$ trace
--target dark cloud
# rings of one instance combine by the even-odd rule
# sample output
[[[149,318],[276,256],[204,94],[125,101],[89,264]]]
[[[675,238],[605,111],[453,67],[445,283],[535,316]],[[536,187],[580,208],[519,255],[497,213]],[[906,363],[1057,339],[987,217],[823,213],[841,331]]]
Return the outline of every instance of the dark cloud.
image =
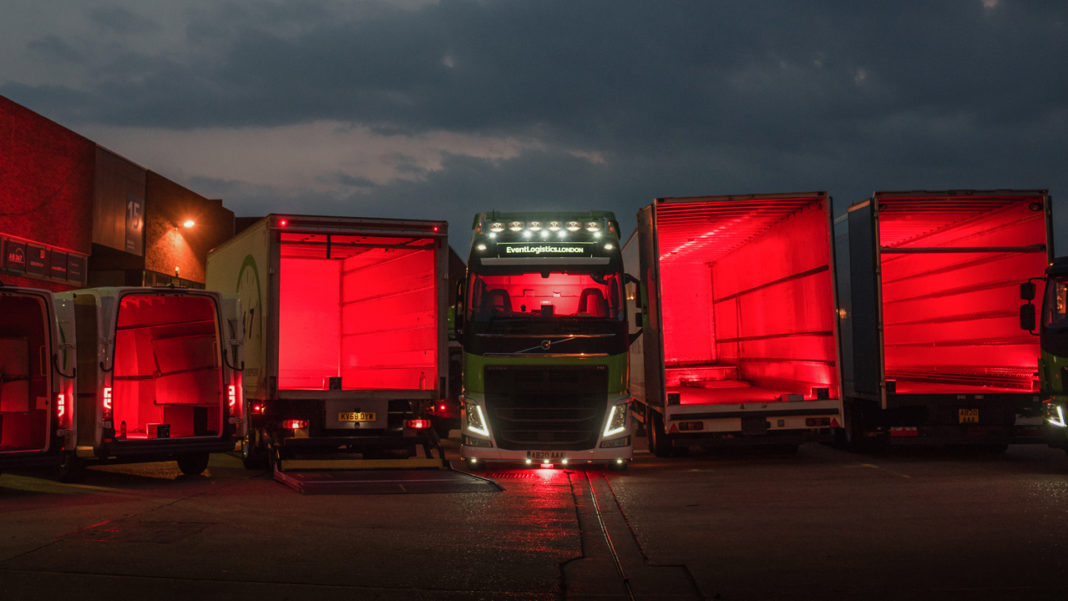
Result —
[[[841,208],[881,188],[1068,187],[1061,159],[1068,128],[1068,6],[1060,2],[855,3],[838,0],[805,3],[765,0],[745,3],[608,1],[483,2],[474,0],[444,0],[415,11],[381,5],[370,15],[342,20],[315,2],[243,5],[223,3],[193,15],[186,31],[192,46],[218,51],[169,57],[120,49],[94,62],[92,82],[80,90],[2,83],[0,92],[60,120],[175,128],[292,124],[324,119],[355,123],[379,132],[414,133],[435,130],[539,140],[546,149],[503,161],[452,156],[435,172],[401,156],[396,160],[413,179],[373,187],[358,178],[337,177],[338,193],[320,206],[368,210],[428,207],[457,216],[487,207],[605,206],[629,214],[654,196],[829,189]],[[63,58],[64,46],[55,39],[38,41],[36,49]],[[563,149],[596,153],[601,163]]]
[[[89,10],[89,17],[101,30],[119,34],[153,33],[162,30],[161,26],[154,20],[121,7],[102,7]]]
[[[82,54],[61,37],[54,35],[48,35],[28,42],[28,50],[45,58],[67,63],[81,63],[83,59]]]

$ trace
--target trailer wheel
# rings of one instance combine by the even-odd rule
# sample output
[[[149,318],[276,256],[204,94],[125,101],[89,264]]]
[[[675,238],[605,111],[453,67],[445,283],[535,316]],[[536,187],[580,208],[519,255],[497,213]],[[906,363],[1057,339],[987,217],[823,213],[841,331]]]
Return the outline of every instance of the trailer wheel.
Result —
[[[177,464],[182,473],[188,476],[193,476],[201,474],[207,468],[210,457],[210,453],[198,453],[196,454],[184,455],[177,457]]]
[[[57,468],[57,477],[60,482],[75,482],[80,480],[84,473],[82,463],[74,453],[65,453],[62,461]]]
[[[649,449],[655,456],[664,458],[674,456],[675,450],[668,436],[665,432],[662,415],[653,412],[650,417],[648,427],[648,439]]]
[[[242,444],[241,458],[243,466],[247,469],[254,470],[265,468],[267,456],[262,443],[263,438],[257,429],[248,433],[244,438]]]

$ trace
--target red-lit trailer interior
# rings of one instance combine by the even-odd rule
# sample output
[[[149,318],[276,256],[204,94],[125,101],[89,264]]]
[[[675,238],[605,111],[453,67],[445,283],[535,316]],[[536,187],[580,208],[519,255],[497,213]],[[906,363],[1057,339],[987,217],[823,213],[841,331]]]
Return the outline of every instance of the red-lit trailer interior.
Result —
[[[278,390],[329,390],[332,379],[340,378],[340,390],[436,390],[438,386],[438,291],[435,280],[436,242],[433,238],[419,239],[333,234],[281,233],[278,322]]]
[[[947,196],[919,193],[877,193],[876,201],[885,378],[899,394],[1012,392],[1037,393],[1036,365],[1039,353],[1038,338],[1019,328],[1019,285],[1032,277],[1040,277],[1048,263],[1046,214],[1042,194],[958,194]]]
[[[144,294],[129,294],[121,297],[118,308],[114,348],[114,366],[110,396],[116,440],[127,440],[207,436],[218,437],[223,430],[227,404],[220,358],[220,340],[216,306],[212,297]]]
[[[11,454],[45,450],[49,442],[48,428],[54,423],[49,417],[51,388],[50,382],[52,345],[48,308],[44,297],[0,290],[0,456]]]
[[[679,404],[727,404],[838,399],[840,387],[836,345],[835,302],[827,195],[704,199],[674,199],[656,204],[661,314],[666,393],[679,395]]]

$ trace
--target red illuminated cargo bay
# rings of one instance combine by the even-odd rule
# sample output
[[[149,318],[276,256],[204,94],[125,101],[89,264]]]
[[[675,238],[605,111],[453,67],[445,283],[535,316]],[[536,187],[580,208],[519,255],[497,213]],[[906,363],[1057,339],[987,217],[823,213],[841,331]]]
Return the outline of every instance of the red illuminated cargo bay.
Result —
[[[443,399],[446,389],[446,283],[448,251],[445,222],[296,215],[272,215],[258,221],[210,253],[207,262],[207,287],[237,293],[241,298],[245,331],[246,367],[243,374],[248,419],[242,432],[245,465],[255,468],[268,459],[278,470],[314,466],[370,465],[366,460],[383,455],[411,457],[417,446],[435,447],[438,441],[425,431],[429,409]]]
[[[240,392],[241,330],[236,297],[225,298],[215,292],[177,288],[91,288],[56,295],[75,309],[78,339],[78,388],[75,426],[78,462],[176,460],[184,473],[197,474],[206,468],[210,452],[230,451],[233,447],[231,420],[240,420],[240,406],[235,401]]]
[[[70,347],[60,344],[61,337],[53,295],[50,291],[0,285],[0,468],[61,463],[65,438],[58,430],[71,427],[74,357]],[[67,337],[73,337],[73,332],[68,332]]]
[[[1050,258],[1049,199],[1044,191],[951,191],[877,192],[872,198],[849,208],[849,231],[852,301],[847,323],[852,333],[852,354],[848,358],[853,435],[893,435],[998,444],[1009,442],[1017,414],[1028,414],[1039,388],[1035,374],[1039,353],[1039,340],[1019,327],[1019,284],[1041,277]]]
[[[840,420],[840,381],[837,344],[835,292],[829,197],[822,193],[803,194],[659,199],[638,213],[638,230],[628,243],[624,255],[630,265],[638,261],[647,299],[644,337],[632,347],[632,382],[640,379],[635,388],[655,452],[664,454],[675,444],[684,444],[694,439],[795,444],[812,434],[829,435]]]

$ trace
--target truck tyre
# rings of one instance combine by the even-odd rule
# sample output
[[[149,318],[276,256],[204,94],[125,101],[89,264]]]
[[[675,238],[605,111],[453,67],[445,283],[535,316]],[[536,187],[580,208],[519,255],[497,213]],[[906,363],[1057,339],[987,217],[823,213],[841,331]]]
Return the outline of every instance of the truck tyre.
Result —
[[[80,481],[84,473],[84,466],[74,453],[64,453],[63,460],[57,467],[57,477],[60,482],[66,483]]]
[[[664,458],[674,456],[675,450],[666,434],[662,416],[659,413],[651,412],[648,427],[648,437],[649,449],[655,456]]]
[[[193,476],[201,474],[207,468],[210,457],[210,453],[198,453],[196,454],[184,455],[177,457],[177,464],[182,473],[188,476]]]
[[[252,431],[245,436],[242,444],[241,457],[242,463],[245,469],[256,470],[265,468],[267,456],[262,444],[263,436],[257,431]]]

